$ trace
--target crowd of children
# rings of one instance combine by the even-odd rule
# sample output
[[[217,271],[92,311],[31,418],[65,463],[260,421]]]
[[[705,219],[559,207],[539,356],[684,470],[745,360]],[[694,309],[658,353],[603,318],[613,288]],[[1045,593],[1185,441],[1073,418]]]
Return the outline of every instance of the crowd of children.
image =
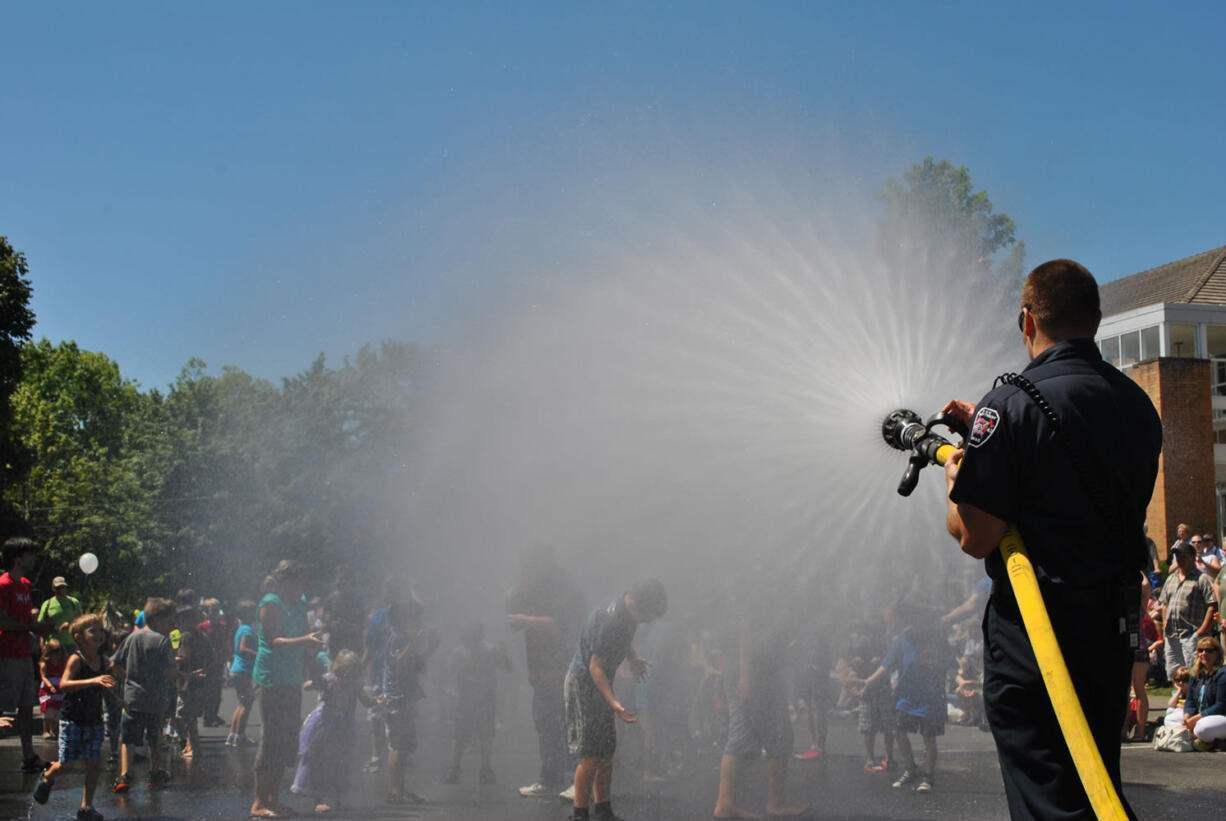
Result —
[[[198,754],[200,724],[226,724],[217,713],[221,688],[230,685],[237,696],[225,743],[231,749],[255,747],[253,818],[281,818],[293,813],[279,798],[281,775],[293,768],[292,793],[311,798],[316,812],[327,813],[347,802],[360,723],[369,720],[373,747],[365,772],[386,771],[386,802],[395,806],[424,803],[408,763],[418,747],[418,713],[428,661],[440,646],[440,632],[428,624],[426,607],[406,582],[386,583],[373,613],[340,587],[324,601],[308,599],[310,573],[298,562],[284,561],[267,577],[260,601],[242,600],[230,608],[185,589],[172,599],[150,598],[130,622],[109,605],[104,616],[82,613],[69,624],[72,651],[51,635],[44,636],[38,667],[45,734],[59,734],[59,760],[40,777],[33,798],[45,803],[59,776],[83,760],[86,776],[79,818],[95,821],[94,797],[107,738],[119,769],[110,789],[118,794],[133,790],[146,747],[143,786],[152,791],[168,786],[177,761]],[[903,766],[889,780],[894,787],[926,792],[934,787],[938,741],[950,714],[970,723],[983,722],[975,633],[941,621],[937,610],[889,610],[874,624],[847,622],[818,634],[774,595],[728,593],[707,603],[708,610],[665,618],[664,589],[653,581],[590,613],[585,623],[570,623],[562,640],[572,649],[559,709],[568,735],[570,788],[564,791],[576,820],[611,821],[611,773],[614,754],[636,760],[645,781],[671,780],[692,771],[705,751],[723,754],[716,817],[746,816],[736,794],[737,776],[747,761],[767,749],[768,814],[791,815],[805,810],[785,800],[787,759],[821,759],[830,715],[853,710],[865,742],[866,772],[891,771],[897,748]],[[501,642],[488,642],[479,622],[459,629],[445,668],[447,705],[453,729],[449,761],[436,777],[447,785],[461,781],[465,754],[476,754],[475,782],[494,786],[493,748],[499,676],[513,671],[512,655]],[[509,624],[532,626],[531,607],[517,599]],[[807,748],[793,754],[793,723],[807,728]],[[248,719],[259,706],[262,726],[258,742],[247,735]],[[302,720],[303,690],[317,693],[318,701]],[[922,740],[923,756],[918,762],[908,735]],[[884,758],[877,755],[876,736],[884,738]],[[642,681],[614,688],[619,678]],[[348,625],[331,635],[327,625]]]

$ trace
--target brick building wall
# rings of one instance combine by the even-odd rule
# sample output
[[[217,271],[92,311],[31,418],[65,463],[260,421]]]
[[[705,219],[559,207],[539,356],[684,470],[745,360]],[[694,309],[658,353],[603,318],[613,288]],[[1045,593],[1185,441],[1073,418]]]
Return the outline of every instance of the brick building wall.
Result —
[[[1217,515],[1211,398],[1210,368],[1208,360],[1183,358],[1161,358],[1140,363],[1126,371],[1148,394],[1161,417],[1164,440],[1158,475],[1147,516],[1150,537],[1158,544],[1160,554],[1165,561],[1167,548],[1174,541],[1177,524],[1187,522],[1196,533],[1217,532]]]

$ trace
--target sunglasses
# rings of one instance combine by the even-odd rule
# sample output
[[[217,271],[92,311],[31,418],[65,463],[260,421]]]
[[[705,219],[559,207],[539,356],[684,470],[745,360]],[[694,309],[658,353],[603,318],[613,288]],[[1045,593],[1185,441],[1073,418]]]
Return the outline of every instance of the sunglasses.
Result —
[[[1024,333],[1024,320],[1026,312],[1031,306],[1023,305],[1021,310],[1020,310],[1017,318],[1017,322],[1019,333]]]
[[[1204,648],[1197,648],[1196,652],[1197,654],[1206,653],[1214,653],[1218,652],[1215,648],[1209,647]]]

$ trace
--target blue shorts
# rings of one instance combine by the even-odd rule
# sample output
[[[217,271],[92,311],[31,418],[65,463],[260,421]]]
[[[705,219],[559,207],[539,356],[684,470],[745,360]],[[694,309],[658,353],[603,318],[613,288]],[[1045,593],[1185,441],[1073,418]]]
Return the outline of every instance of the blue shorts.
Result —
[[[120,735],[122,743],[139,746],[146,743],[153,745],[160,743],[162,725],[164,720],[160,713],[140,711],[130,712],[125,708],[122,713],[120,724]]]
[[[61,719],[59,723],[59,763],[66,764],[80,759],[93,760],[100,760],[102,743],[105,737],[105,723],[81,724]]]

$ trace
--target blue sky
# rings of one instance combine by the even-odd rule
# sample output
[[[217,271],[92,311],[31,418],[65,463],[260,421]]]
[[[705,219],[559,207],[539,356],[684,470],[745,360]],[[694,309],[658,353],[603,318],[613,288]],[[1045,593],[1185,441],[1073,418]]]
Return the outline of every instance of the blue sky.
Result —
[[[600,238],[600,192],[607,184],[664,167],[727,186],[755,171],[787,178],[790,163],[834,166],[868,196],[927,154],[968,166],[978,187],[1015,220],[1031,264],[1057,255],[1078,258],[1104,281],[1226,243],[1221,194],[1226,178],[1226,76],[1220,61],[1221,3],[988,4],[976,3],[145,3],[0,5],[6,47],[0,51],[0,231],[30,259],[39,334],[107,353],[146,387],[165,387],[191,355],[273,379],[299,372],[321,351],[335,363],[367,341],[435,339],[499,280]],[[822,178],[801,173],[789,185]]]

